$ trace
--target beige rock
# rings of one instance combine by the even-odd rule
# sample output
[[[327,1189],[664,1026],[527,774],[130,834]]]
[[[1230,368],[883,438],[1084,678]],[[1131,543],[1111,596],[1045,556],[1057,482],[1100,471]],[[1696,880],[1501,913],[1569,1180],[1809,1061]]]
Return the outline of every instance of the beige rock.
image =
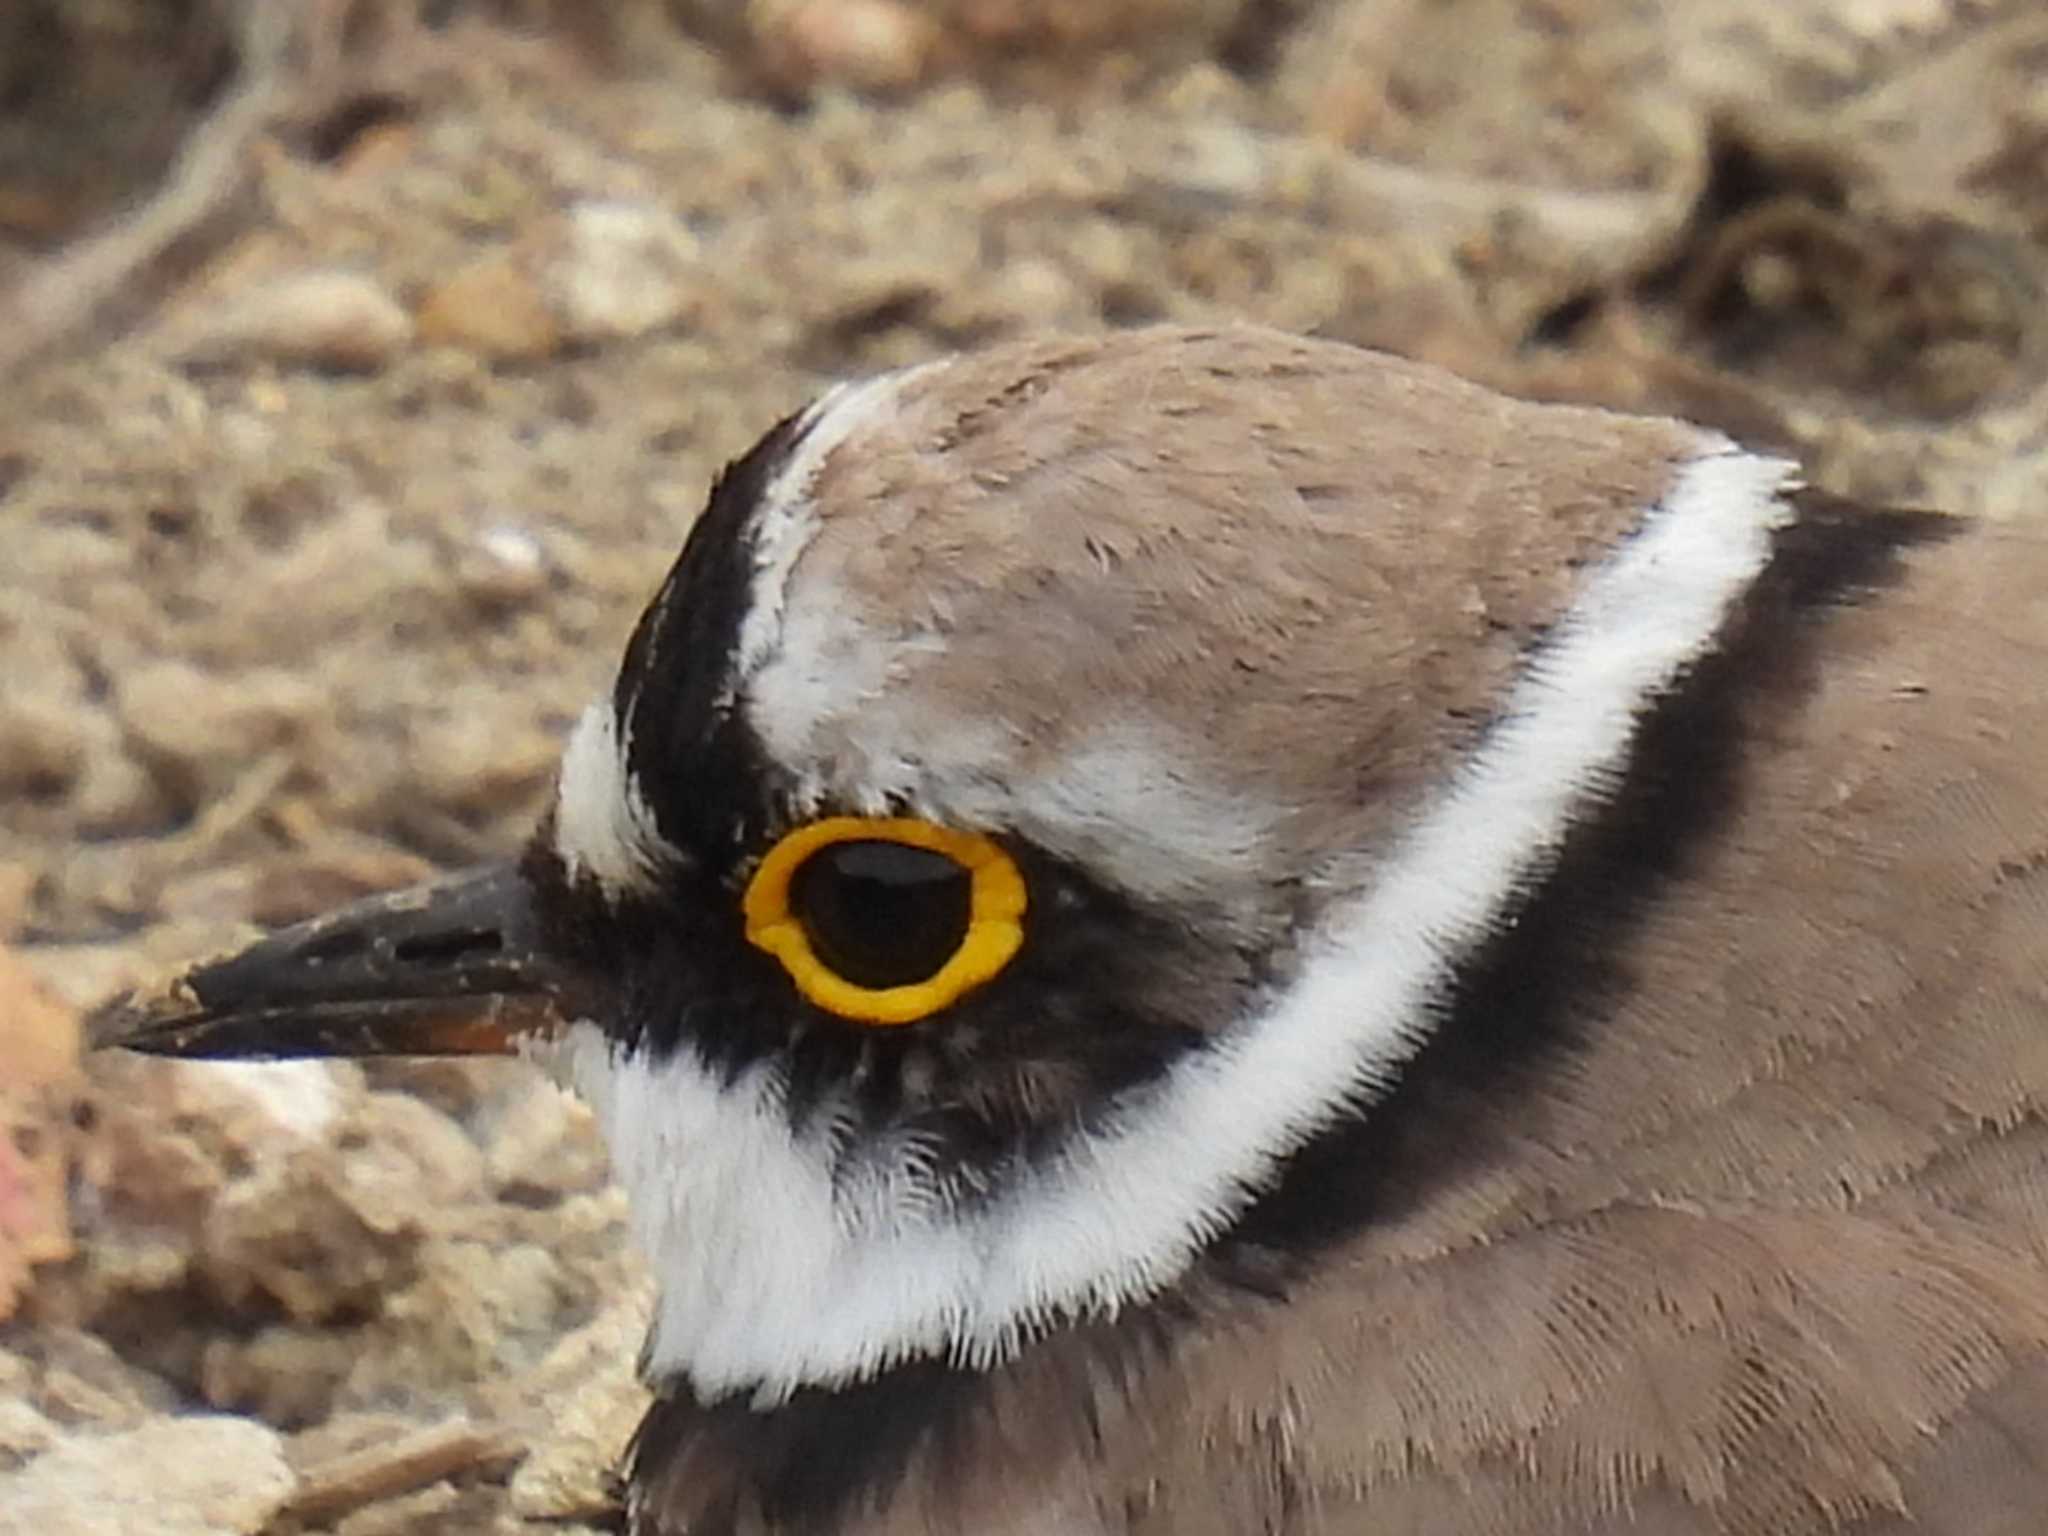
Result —
[[[1111,80],[1134,64],[1157,71],[1213,54],[1227,44],[1253,0],[676,0],[674,7],[689,27],[722,49],[745,74],[774,93],[800,96],[836,88],[889,96],[947,76],[966,74],[1044,84],[1050,64],[1061,83],[1083,83],[1100,74]]]
[[[918,85],[929,71],[940,32],[934,18],[896,0],[788,0],[764,7],[755,24],[759,66],[773,88],[798,94],[834,85],[877,94],[897,93]]]
[[[485,606],[507,608],[528,604],[546,592],[550,566],[540,541],[524,527],[499,522],[480,529],[456,557],[455,581],[465,594]]]
[[[506,1091],[509,1075],[503,1062],[487,1059],[463,1057],[392,1057],[367,1059],[363,1064],[368,1079],[375,1088],[396,1090],[421,1099],[462,1125],[470,1125],[483,1107],[496,1102]]]
[[[89,733],[90,746],[83,771],[67,802],[82,833],[100,839],[132,836],[159,829],[179,808],[159,778],[124,749],[119,725],[105,715],[95,716],[99,729]]]
[[[620,200],[592,200],[577,204],[547,243],[546,279],[567,340],[589,344],[639,336],[686,318],[698,300],[703,253],[697,236],[682,220],[656,205]]]
[[[409,754],[418,782],[432,803],[461,815],[492,814],[524,803],[551,780],[561,752],[558,739],[536,723],[520,697],[480,686],[461,690],[438,717],[420,722],[410,733]]]
[[[97,1194],[116,1226],[136,1225],[194,1242],[212,1207],[244,1171],[276,1169],[325,1136],[362,1100],[362,1072],[348,1063],[296,1062],[271,1064],[179,1062],[102,1051],[90,1060],[102,1125],[95,1142]]]
[[[302,1477],[325,1465],[354,1459],[358,1454],[400,1441],[417,1428],[413,1419],[405,1414],[388,1410],[342,1410],[291,1435],[286,1451],[287,1461]]]
[[[115,1424],[125,1425],[134,1415],[134,1400],[117,1382],[110,1382],[101,1374],[85,1373],[63,1366],[46,1368],[36,1394],[39,1409],[60,1424],[105,1426]]]
[[[235,1536],[261,1531],[294,1491],[297,1480],[284,1461],[280,1436],[263,1425],[223,1416],[163,1419],[117,1434],[67,1436],[15,1474],[0,1476],[0,1536]]]
[[[580,1101],[550,1083],[538,1080],[505,1106],[489,1137],[485,1176],[501,1199],[533,1208],[554,1207],[570,1194],[586,1193],[602,1187],[608,1177],[608,1163],[590,1111]]]
[[[195,332],[176,349],[186,357],[213,361],[262,360],[278,364],[370,373],[385,367],[412,343],[412,319],[384,287],[366,274],[332,270],[297,273],[273,280],[240,295],[194,322]]]
[[[530,1405],[545,1404],[544,1416],[536,1412],[533,1451],[513,1476],[510,1491],[512,1510],[528,1520],[593,1519],[610,1505],[616,1470],[630,1436],[648,1407],[649,1395],[632,1366],[647,1323],[652,1293],[644,1286],[615,1303],[590,1324],[563,1339],[535,1369],[505,1393]]]
[[[394,1197],[404,1199],[410,1190],[421,1190],[437,1205],[477,1199],[484,1184],[484,1153],[453,1120],[419,1098],[403,1093],[374,1091],[338,1130],[352,1186],[374,1199],[378,1182],[387,1181],[397,1186]]]
[[[0,1395],[0,1477],[14,1470],[57,1443],[60,1431],[48,1418],[28,1402],[12,1396]]]
[[[550,1335],[558,1329],[563,1301],[571,1288],[561,1263],[549,1249],[537,1243],[520,1243],[502,1247],[452,1242],[445,1247],[448,1280],[474,1298],[486,1326],[477,1331],[480,1338],[525,1341]]]
[[[133,1427],[147,1418],[171,1411],[173,1396],[162,1380],[124,1359],[108,1342],[77,1327],[55,1326],[44,1329],[37,1341],[37,1358],[21,1387],[21,1398],[61,1430],[92,1428],[105,1432]]]
[[[55,795],[69,791],[85,765],[88,742],[75,699],[51,690],[32,692],[11,687],[0,701],[0,796]]]
[[[568,1520],[600,1520],[615,1503],[618,1474],[629,1440],[648,1407],[647,1393],[633,1382],[615,1377],[591,1382],[559,1403],[545,1435],[513,1476],[510,1487],[510,1508],[524,1519],[550,1523]]]
[[[317,1423],[329,1415],[352,1369],[376,1347],[371,1340],[355,1333],[312,1326],[281,1324],[259,1329],[249,1336],[229,1335],[205,1339],[199,1358],[195,1383],[205,1402],[216,1409],[237,1411],[271,1424],[291,1425]]]
[[[311,682],[277,668],[252,668],[230,675],[205,670],[185,661],[168,658],[144,664],[118,679],[118,709],[133,749],[175,792],[203,800],[226,791],[262,754],[289,744],[330,703]]]
[[[301,1323],[375,1312],[388,1297],[410,1283],[417,1270],[424,1230],[432,1211],[427,1191],[382,1177],[357,1183],[331,1147],[307,1144],[227,1185],[203,1220],[197,1264],[211,1288],[233,1307],[260,1306],[264,1297]]]

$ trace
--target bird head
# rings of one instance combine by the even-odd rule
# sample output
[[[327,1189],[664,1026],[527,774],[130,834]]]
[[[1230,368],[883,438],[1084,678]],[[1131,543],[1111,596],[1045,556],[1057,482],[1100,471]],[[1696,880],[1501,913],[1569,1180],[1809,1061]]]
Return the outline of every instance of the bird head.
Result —
[[[194,1056],[524,1050],[593,1105],[660,1288],[646,1364],[653,1380],[766,1405],[926,1359],[986,1367],[1048,1331],[1154,1301],[1239,1228],[1305,1145],[1370,1113],[1432,1031],[1465,963],[1520,910],[1567,836],[1617,780],[1642,717],[1714,640],[1768,555],[1789,467],[1682,424],[1510,402],[1419,365],[1249,329],[1166,329],[1091,340],[1029,341],[841,387],[777,426],[723,475],[631,639],[615,682],[568,738],[553,803],[517,862],[311,920],[104,1014],[100,1040]]]

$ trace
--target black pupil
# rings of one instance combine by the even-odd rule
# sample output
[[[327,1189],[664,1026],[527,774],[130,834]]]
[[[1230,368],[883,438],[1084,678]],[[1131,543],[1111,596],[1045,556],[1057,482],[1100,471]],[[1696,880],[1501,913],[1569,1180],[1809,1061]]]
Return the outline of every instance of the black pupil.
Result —
[[[971,873],[944,854],[888,840],[838,842],[818,851],[799,868],[791,884],[791,904],[818,958],[843,979],[867,988],[879,989],[922,982],[938,972],[960,947],[971,917]]]

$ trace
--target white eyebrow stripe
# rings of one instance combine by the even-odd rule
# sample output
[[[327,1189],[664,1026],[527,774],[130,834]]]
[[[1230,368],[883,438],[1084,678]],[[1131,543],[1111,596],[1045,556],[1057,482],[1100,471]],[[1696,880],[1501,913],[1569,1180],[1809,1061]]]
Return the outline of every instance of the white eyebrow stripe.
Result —
[[[753,553],[750,591],[716,708],[730,710],[739,689],[781,648],[788,586],[799,559],[819,530],[820,520],[810,492],[829,455],[851,436],[874,430],[895,409],[901,388],[924,369],[920,366],[832,388],[801,414],[791,436],[793,446],[745,517],[739,537]],[[615,703],[607,697],[590,704],[570,734],[558,776],[553,846],[572,874],[589,873],[611,896],[652,890],[661,865],[674,856],[634,775],[631,758],[631,715],[622,725]]]
[[[938,364],[925,364],[833,387],[804,411],[793,434],[790,455],[768,481],[744,535],[754,551],[754,577],[720,707],[728,707],[751,678],[781,647],[789,585],[798,561],[820,531],[821,520],[811,491],[829,456],[849,438],[874,432],[899,410],[902,390],[914,379]]]

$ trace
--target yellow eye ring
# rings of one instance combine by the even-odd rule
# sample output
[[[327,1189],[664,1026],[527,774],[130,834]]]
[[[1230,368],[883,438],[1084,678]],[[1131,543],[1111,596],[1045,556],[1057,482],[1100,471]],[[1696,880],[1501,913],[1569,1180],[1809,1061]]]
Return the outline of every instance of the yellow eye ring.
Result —
[[[933,1014],[998,974],[1021,947],[1027,898],[1024,879],[1010,856],[991,839],[913,818],[846,817],[824,818],[791,831],[769,849],[752,876],[741,899],[747,941],[775,957],[807,1000],[836,1015],[875,1026],[903,1026]],[[891,842],[940,854],[958,864],[970,877],[968,924],[956,948],[938,970],[920,982],[879,988],[860,985],[841,976],[821,959],[792,903],[792,885],[806,862],[826,847],[845,842]]]

